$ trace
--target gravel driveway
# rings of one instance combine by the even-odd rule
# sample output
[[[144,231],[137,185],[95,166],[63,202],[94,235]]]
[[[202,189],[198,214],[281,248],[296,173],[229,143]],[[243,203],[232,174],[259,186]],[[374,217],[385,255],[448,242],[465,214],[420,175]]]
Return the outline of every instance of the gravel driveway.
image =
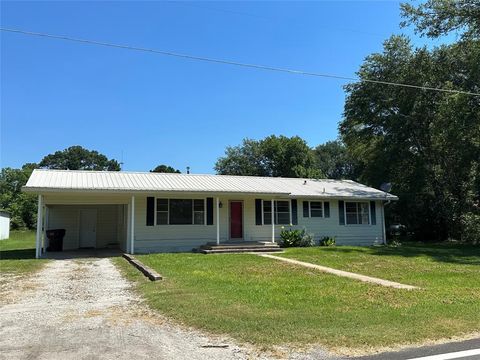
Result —
[[[225,339],[209,337],[194,331],[176,326],[158,315],[149,312],[130,288],[130,284],[123,278],[109,259],[90,258],[92,259],[54,260],[32,278],[11,283],[0,299],[0,359],[187,359],[244,359],[258,356],[253,349],[242,348]]]

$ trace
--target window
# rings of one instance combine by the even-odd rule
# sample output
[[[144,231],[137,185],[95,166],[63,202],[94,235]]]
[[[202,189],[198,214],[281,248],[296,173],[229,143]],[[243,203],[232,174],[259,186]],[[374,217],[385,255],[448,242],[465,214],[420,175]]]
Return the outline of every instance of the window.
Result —
[[[193,208],[192,203],[194,202],[190,199],[169,199],[169,224],[177,225],[192,224],[193,214]]]
[[[279,224],[283,225],[290,224],[290,201],[286,200],[287,201],[274,200],[274,218],[275,224]],[[263,200],[263,225],[272,225],[272,215],[271,200]]]
[[[271,201],[265,201],[264,199],[263,204],[263,225],[272,224],[272,214]]]
[[[369,224],[369,204],[366,202],[346,202],[345,204],[346,224]]]
[[[205,203],[203,199],[198,199],[194,200],[194,224],[200,225],[204,225],[205,221]]]
[[[164,225],[168,224],[168,199],[157,199],[157,213],[156,211],[157,217],[156,224],[159,225]]]
[[[329,204],[328,202],[316,201],[304,201],[303,204],[303,216],[304,218],[313,217],[329,217]]]
[[[310,216],[313,217],[323,217],[323,202],[313,201],[311,202],[310,203]]]
[[[156,203],[157,207],[156,212],[156,225],[189,225],[193,224],[198,225],[205,225],[205,199],[157,199]]]
[[[275,208],[275,223],[278,224],[290,224],[290,202],[288,201],[276,201],[274,202]]]

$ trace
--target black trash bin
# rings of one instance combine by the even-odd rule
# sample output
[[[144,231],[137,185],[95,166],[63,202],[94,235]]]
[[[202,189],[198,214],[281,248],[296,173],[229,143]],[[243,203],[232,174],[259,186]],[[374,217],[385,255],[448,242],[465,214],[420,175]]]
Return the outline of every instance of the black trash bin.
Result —
[[[49,240],[49,246],[47,247],[47,251],[62,251],[63,249],[63,239],[65,235],[66,231],[65,229],[51,229],[53,230],[48,230],[46,231],[46,235]]]

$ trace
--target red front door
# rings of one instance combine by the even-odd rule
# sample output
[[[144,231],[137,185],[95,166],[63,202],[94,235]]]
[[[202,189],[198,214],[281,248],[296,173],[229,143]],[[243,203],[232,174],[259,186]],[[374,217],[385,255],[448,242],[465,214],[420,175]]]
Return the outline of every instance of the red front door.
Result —
[[[231,201],[230,204],[230,239],[243,239],[243,203],[239,201]]]

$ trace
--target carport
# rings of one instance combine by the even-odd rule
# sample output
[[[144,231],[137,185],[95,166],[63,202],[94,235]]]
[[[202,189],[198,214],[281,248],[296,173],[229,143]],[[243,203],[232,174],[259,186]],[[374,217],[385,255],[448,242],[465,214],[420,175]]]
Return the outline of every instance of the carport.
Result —
[[[66,229],[62,250],[69,251],[80,249],[114,249],[132,253],[132,243],[134,227],[134,215],[135,197],[122,194],[93,194],[89,192],[78,192],[41,193],[38,197],[37,232],[36,237],[36,257],[38,258],[45,254],[49,245],[49,241],[46,235],[46,230],[61,229]]]

